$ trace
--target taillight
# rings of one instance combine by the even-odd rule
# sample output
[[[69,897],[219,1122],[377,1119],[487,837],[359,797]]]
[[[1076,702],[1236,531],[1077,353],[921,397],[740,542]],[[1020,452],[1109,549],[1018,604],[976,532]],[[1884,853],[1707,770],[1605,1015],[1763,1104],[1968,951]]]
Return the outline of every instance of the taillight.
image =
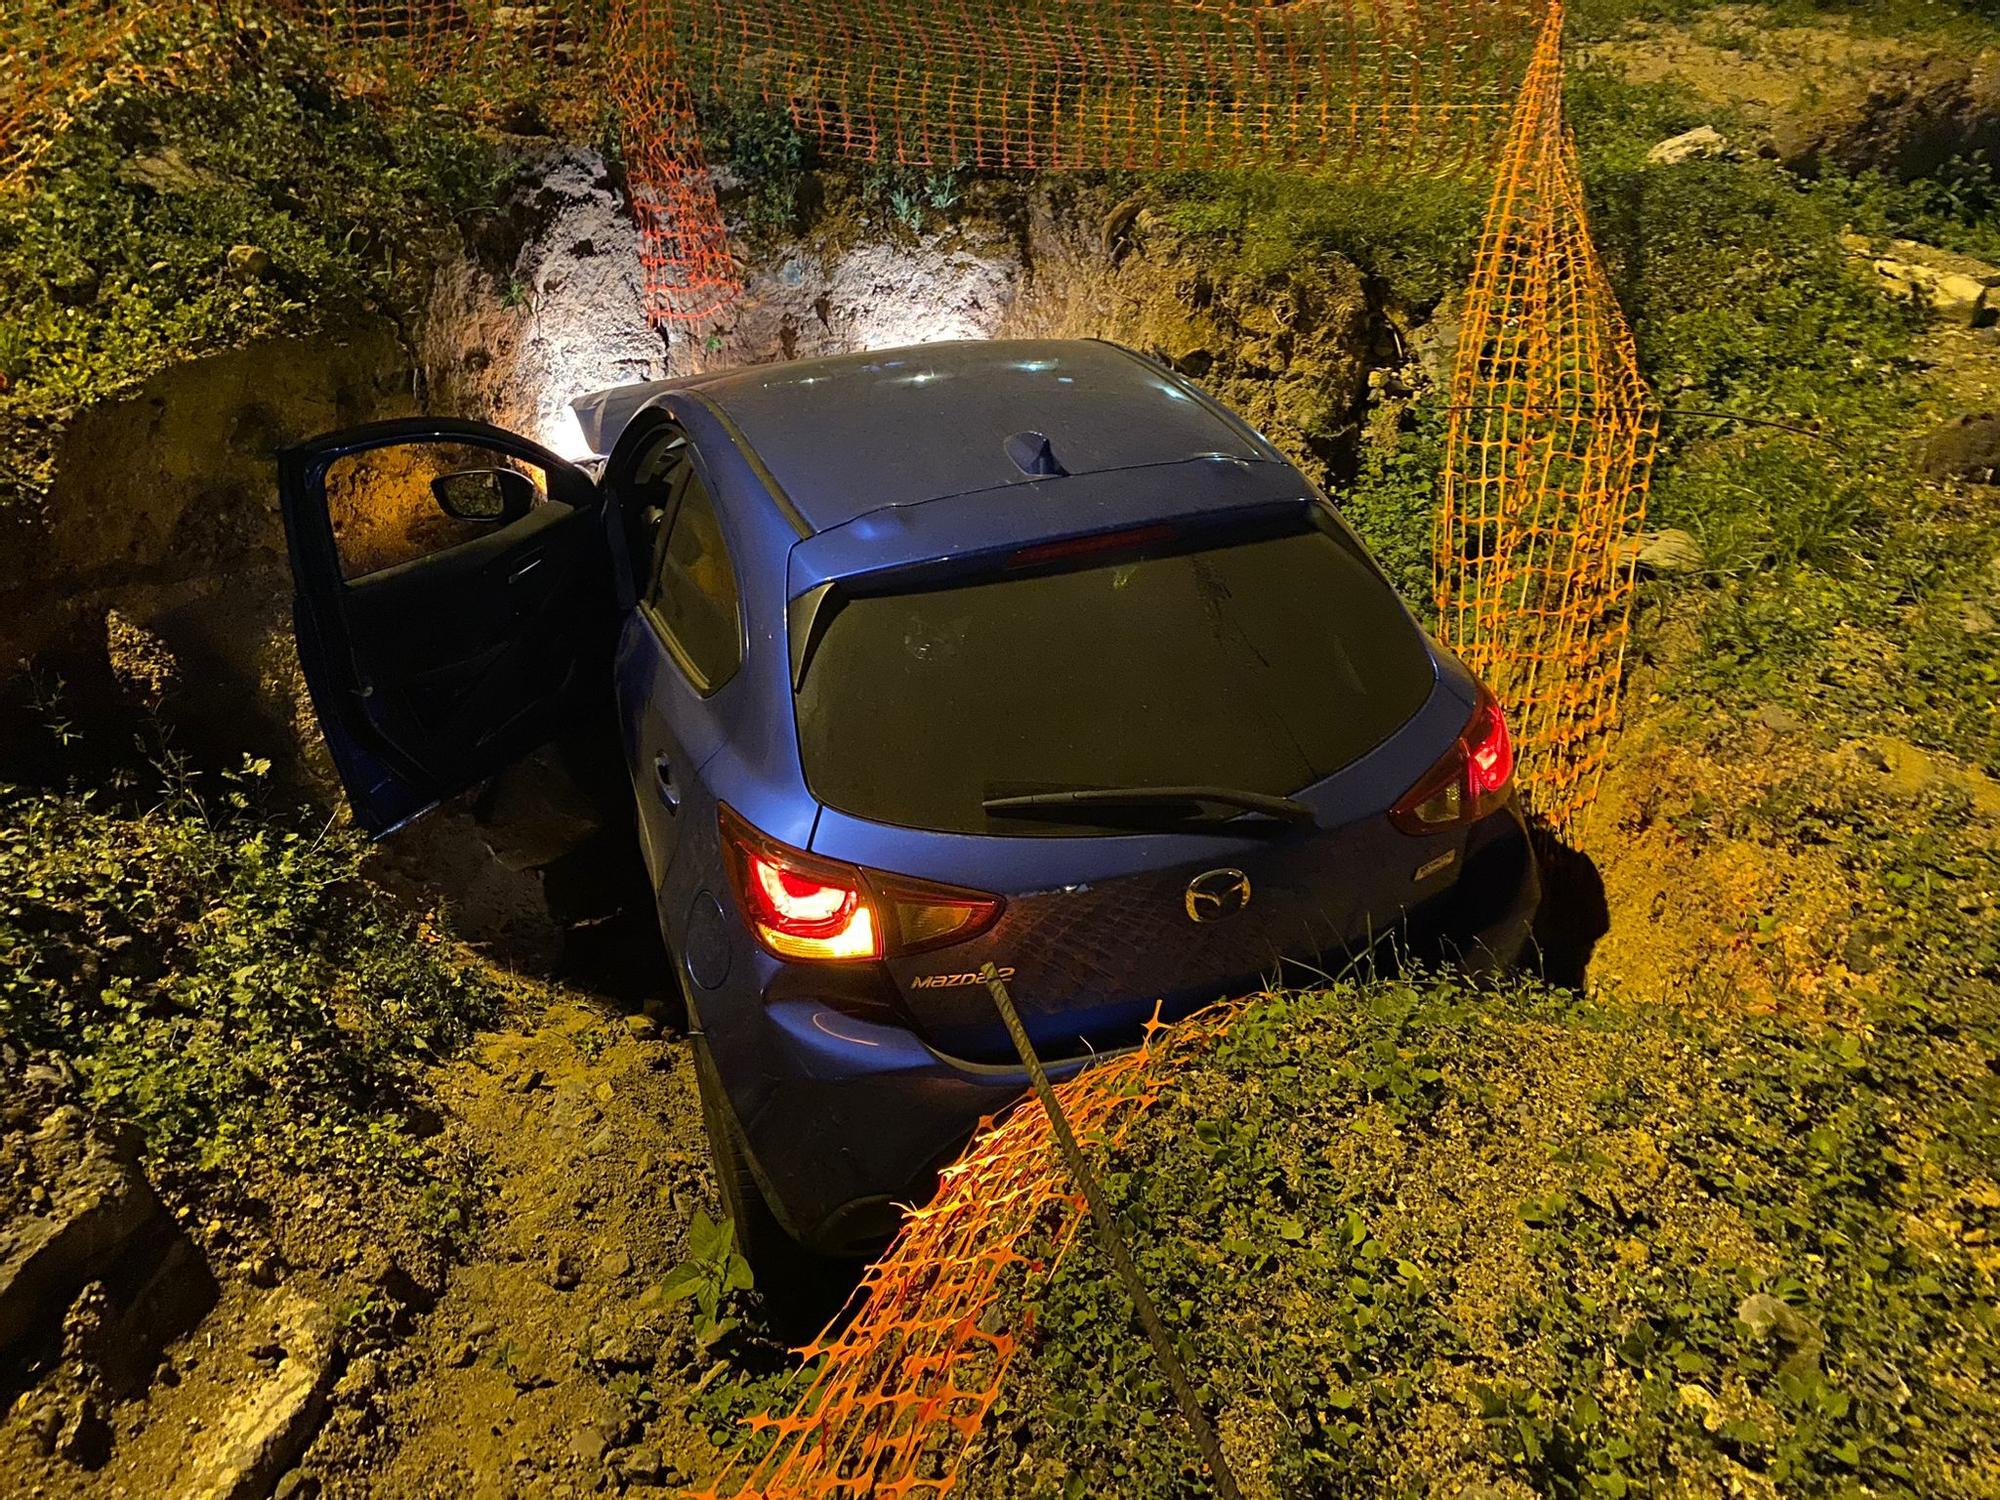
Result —
[[[1504,797],[1513,774],[1514,756],[1511,738],[1503,713],[1491,695],[1483,692],[1477,711],[1463,738],[1468,764],[1468,782],[1475,799]]]
[[[725,860],[737,900],[758,942],[777,957],[800,960],[861,961],[921,951],[970,938],[991,925],[1002,908],[998,897],[881,873],[796,850],[761,833],[725,804],[718,814]]]
[[[1514,767],[1514,752],[1504,715],[1490,692],[1482,687],[1472,718],[1447,753],[1390,809],[1391,822],[1405,833],[1424,835],[1443,831],[1475,821],[1502,806],[1508,794]]]

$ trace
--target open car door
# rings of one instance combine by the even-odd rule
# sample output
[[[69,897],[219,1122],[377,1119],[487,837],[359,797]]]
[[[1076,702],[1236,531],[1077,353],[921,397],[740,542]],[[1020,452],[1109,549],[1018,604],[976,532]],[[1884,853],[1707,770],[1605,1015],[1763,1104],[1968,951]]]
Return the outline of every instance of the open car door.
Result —
[[[419,417],[352,428],[312,440],[280,453],[280,494],[295,585],[295,628],[302,667],[323,732],[359,824],[379,836],[491,775],[575,720],[590,694],[608,692],[608,656],[615,619],[608,547],[598,487],[586,472],[513,433],[472,421]]]

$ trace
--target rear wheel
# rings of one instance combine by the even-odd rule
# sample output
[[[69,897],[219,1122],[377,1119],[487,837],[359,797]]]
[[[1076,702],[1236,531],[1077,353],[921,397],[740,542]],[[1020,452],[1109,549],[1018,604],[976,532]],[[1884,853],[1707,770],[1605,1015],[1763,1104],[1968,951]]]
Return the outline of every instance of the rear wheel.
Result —
[[[749,1164],[748,1150],[704,1040],[698,1033],[691,1040],[701,1106],[722,1206],[733,1223],[737,1247],[749,1265],[775,1331],[789,1339],[803,1340],[819,1332],[840,1309],[856,1282],[854,1263],[816,1254],[804,1246],[785,1229],[764,1195]]]

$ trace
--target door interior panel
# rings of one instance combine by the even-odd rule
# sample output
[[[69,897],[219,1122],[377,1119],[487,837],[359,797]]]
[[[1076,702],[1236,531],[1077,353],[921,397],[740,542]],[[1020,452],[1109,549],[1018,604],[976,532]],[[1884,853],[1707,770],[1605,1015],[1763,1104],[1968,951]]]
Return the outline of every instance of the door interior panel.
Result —
[[[482,424],[442,419],[412,419],[329,435],[281,455],[281,488],[297,593],[301,662],[338,769],[360,822],[378,834],[490,776],[588,711],[587,696],[608,691],[610,650],[616,613],[602,506],[591,478],[533,443]],[[385,502],[407,499],[410,471],[422,472],[420,455],[401,452],[441,445],[480,450],[542,471],[542,497],[519,519],[439,530],[439,536],[471,536],[423,555],[347,578],[328,502],[328,467],[348,460],[342,496],[366,516],[372,487],[403,486]]]
[[[551,503],[494,535],[424,560],[365,577],[348,587],[347,616],[357,662],[369,663],[360,684],[365,712],[373,725],[412,756],[474,755],[484,760],[545,702],[570,696],[578,668],[574,634],[593,604],[601,606],[601,563],[592,514]]]

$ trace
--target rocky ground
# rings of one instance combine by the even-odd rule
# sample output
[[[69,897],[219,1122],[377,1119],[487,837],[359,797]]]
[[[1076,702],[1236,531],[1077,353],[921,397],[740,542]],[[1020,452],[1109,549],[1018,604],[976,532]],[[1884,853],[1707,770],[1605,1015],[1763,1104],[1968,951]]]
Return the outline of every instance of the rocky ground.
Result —
[[[614,1486],[670,1486],[705,1471],[711,1461],[706,1443],[667,1396],[691,1384],[709,1365],[694,1347],[685,1307],[661,1302],[660,1280],[687,1252],[689,1222],[697,1209],[715,1213],[687,1048],[641,1012],[622,1016],[558,992],[515,1029],[493,1035],[439,1078],[439,1104],[490,1186],[476,1236],[414,1332],[356,1360],[335,1396],[335,1417],[299,1471],[328,1495],[589,1494]]]
[[[0,1344],[11,1351],[3,1378],[15,1401],[0,1429],[0,1468],[13,1495],[386,1496],[574,1494],[674,1485],[709,1472],[716,1459],[704,1422],[682,1399],[716,1362],[694,1335],[687,1306],[659,1296],[662,1277],[686,1256],[692,1216],[716,1213],[686,1047],[644,1012],[625,1013],[556,986],[520,992],[510,1022],[436,1074],[433,1098],[444,1151],[474,1164],[479,1197],[447,1253],[382,1234],[365,1203],[333,1201],[307,1183],[273,1185],[256,1220],[224,1215],[182,1229],[133,1163],[129,1143],[94,1134],[59,1066],[32,1062],[16,1071],[0,1151],[8,1209],[0,1242]]]

